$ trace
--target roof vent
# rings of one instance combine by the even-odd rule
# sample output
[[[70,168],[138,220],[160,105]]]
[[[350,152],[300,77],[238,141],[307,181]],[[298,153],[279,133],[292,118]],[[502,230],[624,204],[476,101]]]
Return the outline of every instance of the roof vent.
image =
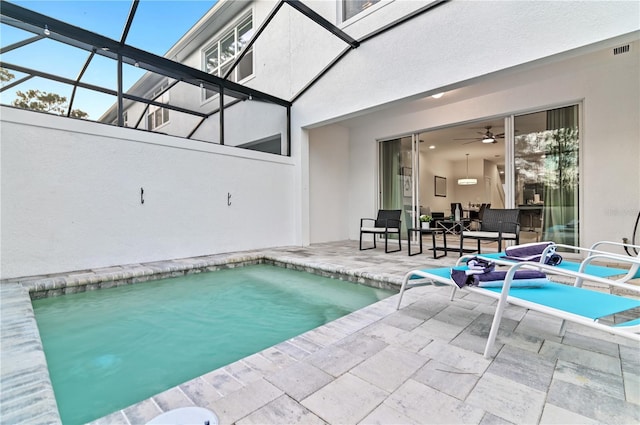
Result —
[[[617,55],[630,52],[631,48],[632,47],[628,44],[626,45],[617,47],[613,49],[613,54],[614,56]]]

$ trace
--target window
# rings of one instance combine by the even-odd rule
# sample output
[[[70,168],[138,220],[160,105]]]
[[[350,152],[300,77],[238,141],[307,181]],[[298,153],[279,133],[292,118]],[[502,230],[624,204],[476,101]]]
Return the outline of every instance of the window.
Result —
[[[242,145],[238,145],[238,147],[252,150],[281,155],[282,153],[282,139],[280,134],[263,139],[251,142]]]
[[[342,11],[343,21],[347,20],[358,14],[371,6],[379,2],[381,0],[343,0]]]
[[[150,105],[147,120],[147,129],[152,130],[168,122],[169,120],[169,109],[160,107],[154,105]],[[161,93],[168,88],[168,82],[164,82],[153,94],[151,99],[162,103],[169,104],[169,92]]]
[[[227,32],[209,47],[204,53],[204,65],[205,71],[215,76],[224,77],[237,57],[250,40],[253,34],[252,16],[248,15],[242,19],[235,27]],[[228,79],[235,82],[242,81],[253,74],[253,47],[246,54],[238,65],[233,70],[229,75]],[[209,90],[205,90],[205,100],[213,96],[216,92]]]

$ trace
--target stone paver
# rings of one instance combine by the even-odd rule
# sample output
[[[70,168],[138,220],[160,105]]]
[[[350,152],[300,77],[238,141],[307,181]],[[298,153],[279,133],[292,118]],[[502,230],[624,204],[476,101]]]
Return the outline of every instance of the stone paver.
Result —
[[[542,414],[546,393],[542,391],[536,390],[529,386],[486,372],[467,398],[468,403],[514,423],[525,424],[537,423]]]
[[[242,419],[236,422],[237,425],[245,425],[278,424],[289,424],[322,425],[326,423],[307,409],[286,395],[284,395],[269,403]]]
[[[209,403],[205,407],[215,412],[220,420],[220,424],[232,424],[257,410],[276,399],[285,393],[264,379],[260,379],[223,398],[217,399]]]
[[[582,387],[607,396],[625,400],[625,396],[623,380],[621,376],[616,374],[611,374],[583,366],[579,364],[560,360],[558,360],[553,378]]]
[[[1,423],[42,423],[57,424],[61,423],[42,345],[30,298],[27,290],[17,283],[5,283],[0,286],[0,419]]]
[[[320,369],[306,362],[299,362],[270,376],[266,379],[271,383],[285,392],[296,401],[300,401],[318,390],[332,381],[333,377]]]
[[[482,357],[495,305],[491,299],[458,291],[454,301],[449,301],[450,288],[427,285],[406,292],[400,310],[396,311],[397,296],[392,297],[170,389],[92,422],[92,425],[145,423],[163,411],[194,405],[214,410],[223,424],[421,424],[436,423],[503,424],[640,423],[640,344],[569,323],[565,336],[558,335],[560,320],[512,306],[506,309],[492,359]],[[34,298],[122,285],[202,269],[214,270],[265,261],[381,287],[398,288],[404,274],[411,269],[454,265],[455,255],[436,260],[426,255],[408,257],[405,251],[386,255],[382,249],[359,252],[357,242],[345,241],[302,248],[292,247],[114,267],[59,276],[40,276],[0,283],[2,324],[0,416],[2,423],[55,424],[60,422],[29,295]]]
[[[539,424],[550,425],[594,425],[600,422],[551,404],[546,404],[544,408],[542,417]]]
[[[510,346],[505,346],[495,358],[488,370],[488,372],[531,387],[540,391],[545,391],[549,386],[554,373],[556,363],[541,356],[536,353]]]
[[[410,418],[417,423],[424,424],[478,424],[486,412],[482,409],[474,407],[446,394],[414,380],[409,380],[385,400],[385,404]]]
[[[631,403],[627,403],[617,398],[612,398],[592,390],[570,383],[554,379],[547,393],[547,402],[554,405],[589,418],[601,423],[616,424],[631,424],[640,422],[640,406]]]
[[[391,346],[388,346],[351,370],[351,373],[383,389],[388,392],[393,392],[427,362],[427,358],[403,349]]]
[[[306,407],[328,423],[337,424],[350,424],[359,422],[388,397],[389,393],[352,374],[348,373],[341,376],[302,401],[302,405]]]
[[[459,400],[465,400],[471,391],[476,385],[482,374],[462,370],[450,365],[442,363],[436,360],[430,360],[426,365],[416,372],[412,379],[453,397]]]

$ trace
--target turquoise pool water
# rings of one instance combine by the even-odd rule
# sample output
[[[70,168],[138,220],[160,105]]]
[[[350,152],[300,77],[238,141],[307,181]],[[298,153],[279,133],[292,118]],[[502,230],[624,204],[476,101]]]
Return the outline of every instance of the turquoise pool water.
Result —
[[[160,392],[295,336],[389,296],[393,292],[267,265],[256,265],[224,270],[33,301],[34,308],[62,421],[66,425],[85,423],[150,397]]]

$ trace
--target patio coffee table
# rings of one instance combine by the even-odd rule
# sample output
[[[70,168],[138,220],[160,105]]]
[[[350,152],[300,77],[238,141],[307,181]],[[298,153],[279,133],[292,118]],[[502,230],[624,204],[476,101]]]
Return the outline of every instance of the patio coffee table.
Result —
[[[431,234],[432,237],[433,257],[435,259],[447,256],[447,252],[446,237],[444,239],[444,247],[437,247],[436,242],[435,236],[439,233],[444,234],[444,228],[434,227],[429,229],[417,228],[407,228],[408,242],[408,255],[411,256],[422,254],[423,250],[422,235],[427,234]],[[419,241],[419,252],[411,253],[411,233],[417,233]],[[438,250],[442,250],[444,254],[438,256],[437,253]]]

